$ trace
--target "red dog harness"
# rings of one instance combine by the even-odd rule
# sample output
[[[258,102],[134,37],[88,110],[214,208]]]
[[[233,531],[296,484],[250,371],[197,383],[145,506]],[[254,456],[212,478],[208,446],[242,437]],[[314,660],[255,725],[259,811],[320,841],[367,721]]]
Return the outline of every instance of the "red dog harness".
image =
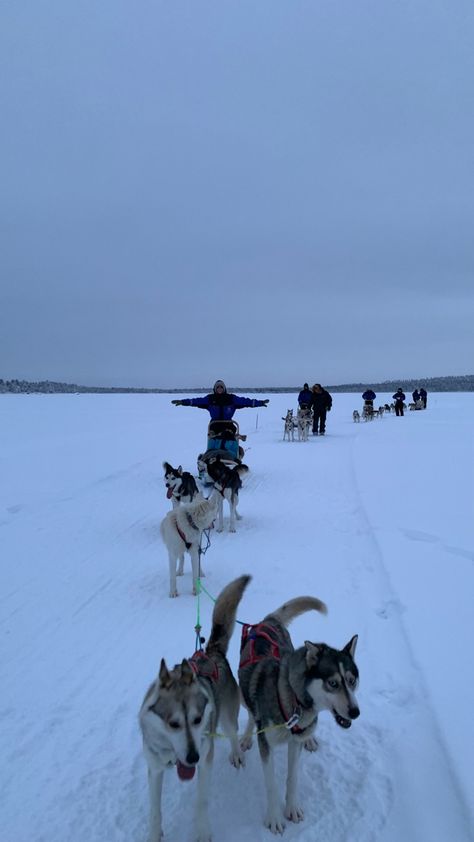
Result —
[[[247,656],[244,660],[241,655],[239,670],[251,664],[255,664],[266,658],[272,658],[277,661],[281,660],[280,650],[277,639],[273,636],[275,633],[273,627],[265,622],[262,622],[256,625],[243,624],[241,643],[241,654],[246,645],[249,644],[249,651]],[[306,729],[302,729],[297,725],[300,719],[303,711],[303,707],[296,696],[297,695],[293,693],[295,701],[293,712],[289,718],[284,708],[279,694],[277,690],[278,703],[281,713],[285,721],[285,727],[295,735],[303,733]],[[269,649],[259,654],[255,651],[257,639],[264,640],[269,644]]]
[[[189,664],[194,673],[200,677],[206,678],[213,682],[217,682],[219,677],[219,669],[217,663],[202,650],[197,650],[189,660]]]

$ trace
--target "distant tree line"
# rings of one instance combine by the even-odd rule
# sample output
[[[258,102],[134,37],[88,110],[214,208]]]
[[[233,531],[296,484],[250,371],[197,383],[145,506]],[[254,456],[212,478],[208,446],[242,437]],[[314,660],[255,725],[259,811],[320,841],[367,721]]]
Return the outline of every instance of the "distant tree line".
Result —
[[[198,387],[194,388],[172,389],[119,387],[94,387],[46,380],[37,382],[14,379],[8,380],[0,379],[0,393],[42,393],[46,394],[67,393],[101,393],[112,394],[135,393],[143,394],[154,393],[175,394],[209,392],[209,388]],[[325,387],[331,392],[363,392],[366,388],[371,387],[377,392],[389,392],[394,391],[400,386],[407,391],[412,391],[416,387],[423,386],[429,392],[467,392],[474,391],[474,375],[462,375],[440,377],[390,380],[376,383],[372,382],[331,385]],[[300,391],[302,384],[297,386],[259,387],[231,387],[232,391],[252,393],[295,393]]]

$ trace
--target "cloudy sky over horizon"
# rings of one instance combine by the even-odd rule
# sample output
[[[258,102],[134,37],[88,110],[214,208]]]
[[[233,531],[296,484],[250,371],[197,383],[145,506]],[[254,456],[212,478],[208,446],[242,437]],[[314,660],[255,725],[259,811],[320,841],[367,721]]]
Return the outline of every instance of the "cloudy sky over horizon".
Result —
[[[0,182],[0,377],[57,380],[89,384],[172,387],[211,385],[217,377],[247,385],[297,384],[306,380],[333,383],[471,373],[473,369],[474,261],[472,241],[474,201],[474,5],[470,0],[294,0],[179,2],[112,0],[25,0],[0,6]]]

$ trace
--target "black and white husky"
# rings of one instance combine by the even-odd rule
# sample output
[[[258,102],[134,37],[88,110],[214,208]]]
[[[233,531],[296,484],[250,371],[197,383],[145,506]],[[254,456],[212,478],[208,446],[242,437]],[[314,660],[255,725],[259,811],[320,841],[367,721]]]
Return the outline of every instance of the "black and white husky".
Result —
[[[167,491],[167,498],[172,500],[173,509],[181,503],[191,503],[198,495],[201,496],[194,478],[191,473],[183,470],[181,465],[175,468],[169,463],[163,461],[164,475],[164,480]]]
[[[358,683],[358,670],[354,660],[357,636],[353,637],[342,650],[333,649],[325,644],[307,641],[295,651],[286,627],[292,619],[309,610],[326,613],[326,606],[318,599],[307,596],[291,600],[269,615],[258,625],[243,627],[239,673],[239,682],[244,702],[249,714],[247,728],[241,746],[245,750],[251,747],[253,727],[257,726],[258,742],[263,769],[267,799],[267,811],[264,824],[274,833],[283,833],[285,826],[285,817],[293,822],[300,822],[304,817],[297,795],[297,771],[299,758],[303,745],[312,751],[317,746],[312,736],[317,724],[318,714],[324,710],[329,710],[340,727],[347,729],[359,715],[359,708],[354,694]],[[288,741],[288,770],[285,811],[281,809],[275,778],[272,753],[274,744]]]
[[[199,550],[202,532],[211,527],[217,515],[219,502],[217,493],[213,493],[208,499],[201,498],[190,504],[178,506],[169,511],[161,523],[160,528],[161,535],[168,552],[169,564],[170,597],[178,597],[176,581],[176,575],[183,575],[184,557],[185,551],[189,554],[191,559],[193,583],[193,594],[196,594],[196,584],[199,573]],[[200,575],[204,575],[201,567]]]
[[[206,463],[207,474],[211,478],[219,500],[216,531],[223,532],[223,503],[224,499],[228,501],[230,511],[229,532],[236,532],[236,519],[240,521],[241,517],[237,510],[239,496],[239,492],[242,486],[242,481],[241,476],[248,472],[248,466],[243,464],[239,464],[234,467],[229,467],[218,457],[208,459]]]
[[[209,783],[214,750],[214,737],[220,719],[222,729],[231,743],[230,763],[238,768],[245,764],[238,742],[239,689],[226,657],[228,646],[234,627],[237,608],[251,576],[242,576],[232,582],[221,592],[214,607],[211,634],[205,651],[199,651],[170,670],[162,658],[159,674],[146,693],[139,715],[145,757],[147,762],[150,800],[150,842],[162,842],[162,822],[161,799],[164,770],[175,766],[180,781],[191,780],[198,769],[198,787],[196,811],[196,842],[211,842],[208,812]]]

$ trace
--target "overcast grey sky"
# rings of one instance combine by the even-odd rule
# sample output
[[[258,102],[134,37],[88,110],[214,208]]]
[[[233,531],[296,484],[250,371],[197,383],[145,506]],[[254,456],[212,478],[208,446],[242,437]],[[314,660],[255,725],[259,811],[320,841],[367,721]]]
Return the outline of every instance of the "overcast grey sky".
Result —
[[[0,215],[0,377],[61,380],[104,385],[208,386],[219,376],[232,385],[364,382],[393,377],[472,373],[474,356],[474,3],[470,0],[186,0],[2,0],[0,7]]]

